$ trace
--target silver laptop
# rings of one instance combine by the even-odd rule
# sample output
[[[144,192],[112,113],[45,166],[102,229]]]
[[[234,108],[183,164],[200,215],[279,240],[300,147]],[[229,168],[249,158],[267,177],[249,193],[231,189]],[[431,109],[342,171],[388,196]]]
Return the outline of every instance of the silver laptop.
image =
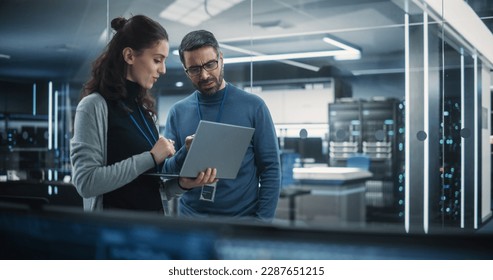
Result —
[[[255,129],[250,127],[246,127],[201,120],[196,131],[194,138],[183,164],[182,168],[179,174],[158,173],[151,173],[147,175],[166,177],[196,177],[199,172],[204,170],[209,167],[217,169],[216,179],[235,179],[237,175],[245,154],[253,135]]]

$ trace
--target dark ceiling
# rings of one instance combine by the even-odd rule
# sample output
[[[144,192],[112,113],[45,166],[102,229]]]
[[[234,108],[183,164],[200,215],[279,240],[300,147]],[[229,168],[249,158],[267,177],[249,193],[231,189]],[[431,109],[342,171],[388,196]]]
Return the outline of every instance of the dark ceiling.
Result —
[[[170,35],[171,51],[176,48],[184,34],[193,29],[202,28],[212,30],[221,42],[231,48],[222,48],[226,58],[242,55],[232,48],[248,49],[263,53],[282,52],[296,52],[329,47],[319,39],[328,34],[360,48],[363,54],[361,60],[345,62],[324,58],[298,60],[293,63],[258,64],[264,67],[255,74],[266,76],[272,75],[272,79],[287,77],[307,76],[317,71],[312,68],[341,73],[369,73],[374,70],[391,72],[403,67],[400,57],[403,48],[402,35],[403,12],[396,3],[400,0],[283,0],[244,1],[197,26],[191,26],[158,17],[159,13],[175,1],[169,0],[122,0],[116,1],[86,0],[0,0],[0,80],[9,81],[49,80],[81,83],[87,79],[91,63],[104,46],[107,38],[104,34],[108,19],[123,15],[145,14],[159,21],[167,28]],[[493,0],[467,0],[489,29],[493,30]],[[178,57],[172,54],[167,63],[169,83],[185,78]],[[249,64],[232,64],[228,67],[237,81],[249,75]],[[211,4],[215,0],[197,1]],[[280,70],[287,75],[280,75]]]

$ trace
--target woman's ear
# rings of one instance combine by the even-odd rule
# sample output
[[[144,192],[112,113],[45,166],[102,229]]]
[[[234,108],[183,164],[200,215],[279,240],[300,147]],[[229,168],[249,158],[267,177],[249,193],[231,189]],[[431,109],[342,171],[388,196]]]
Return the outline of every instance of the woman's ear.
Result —
[[[132,65],[134,60],[134,53],[132,48],[128,47],[127,47],[123,49],[122,54],[124,59],[127,64]]]

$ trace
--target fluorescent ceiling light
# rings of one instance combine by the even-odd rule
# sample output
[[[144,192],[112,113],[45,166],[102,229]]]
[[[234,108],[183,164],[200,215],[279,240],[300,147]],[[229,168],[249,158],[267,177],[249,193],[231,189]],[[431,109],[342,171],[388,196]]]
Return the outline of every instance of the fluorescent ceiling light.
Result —
[[[310,58],[323,57],[327,57],[347,54],[345,50],[333,50],[331,51],[305,52],[269,55],[263,55],[243,57],[225,58],[224,61],[226,63],[239,63],[250,62],[271,61],[279,60],[296,59]]]
[[[326,36],[322,39],[325,43],[327,43],[334,46],[338,47],[345,50],[355,50],[357,49],[353,48],[350,46],[334,39],[330,38]]]
[[[347,52],[347,53],[334,56],[334,59],[339,61],[346,60],[356,60],[361,59],[361,54],[358,50],[358,52]]]
[[[197,26],[203,22],[238,4],[245,0],[176,0],[159,14],[161,18],[181,23],[192,27]]]
[[[290,65],[309,70],[316,72],[318,72],[320,68],[321,67],[318,67],[303,63],[289,60],[281,60],[280,62]],[[232,46],[225,44],[220,44],[220,47],[226,49],[250,55],[261,56],[265,56],[265,54],[257,52],[250,51],[242,48]],[[225,60],[224,58],[224,63],[235,63],[234,58],[226,58]]]
[[[337,60],[361,59],[361,52],[356,48],[349,45],[328,37],[324,37],[322,41],[337,47],[341,49],[337,50],[322,51],[308,52],[301,52],[293,53],[277,54],[269,55],[261,54],[250,52],[250,56],[242,57],[225,58],[223,63],[239,63],[252,62],[269,61],[273,61],[295,59],[313,58],[322,57],[333,57]]]
[[[346,51],[344,54],[335,55],[334,58],[336,60],[353,60],[360,59],[361,57],[361,52],[360,50],[342,42],[326,36],[326,37],[323,38],[323,41],[329,44],[333,45],[342,49]]]

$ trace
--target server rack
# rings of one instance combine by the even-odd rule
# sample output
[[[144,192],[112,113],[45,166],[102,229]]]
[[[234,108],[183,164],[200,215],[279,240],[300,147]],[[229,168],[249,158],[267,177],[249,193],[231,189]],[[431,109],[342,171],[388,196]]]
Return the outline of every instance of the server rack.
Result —
[[[437,222],[440,224],[452,226],[460,226],[461,198],[461,167],[462,163],[461,154],[461,125],[460,121],[461,111],[459,98],[447,98],[443,103],[443,121],[440,127],[442,138],[440,141],[440,160],[441,166],[440,175],[440,180],[437,185],[441,187],[440,198],[432,202],[439,205],[438,211],[432,215],[432,222]]]
[[[404,131],[403,102],[396,99],[374,99],[370,100],[360,100],[338,101],[329,105],[329,166],[343,167],[348,165],[348,159],[355,155],[368,157],[370,161],[369,169],[373,174],[373,179],[366,181],[366,203],[367,221],[398,222],[403,221],[404,205],[404,150]]]

